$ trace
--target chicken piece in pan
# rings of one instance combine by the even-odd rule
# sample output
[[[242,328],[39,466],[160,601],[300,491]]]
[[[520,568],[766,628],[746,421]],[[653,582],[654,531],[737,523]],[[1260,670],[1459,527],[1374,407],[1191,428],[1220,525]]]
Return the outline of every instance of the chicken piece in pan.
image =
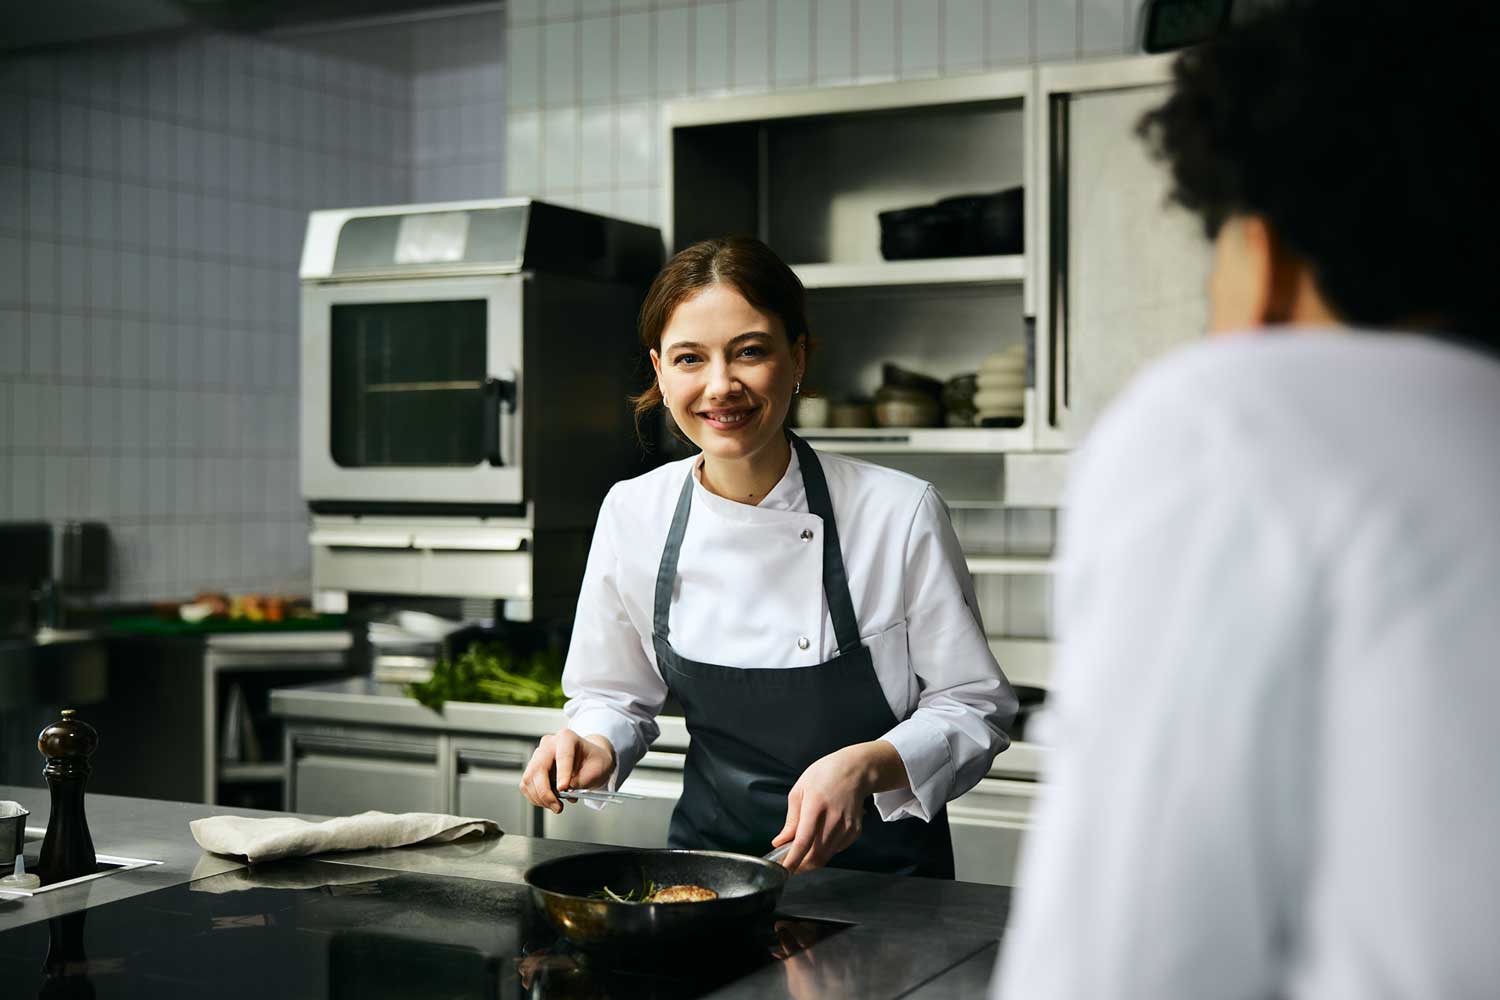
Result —
[[[649,896],[646,901],[656,903],[693,902],[711,901],[718,898],[718,894],[713,890],[700,886],[688,884],[667,886],[659,889]]]

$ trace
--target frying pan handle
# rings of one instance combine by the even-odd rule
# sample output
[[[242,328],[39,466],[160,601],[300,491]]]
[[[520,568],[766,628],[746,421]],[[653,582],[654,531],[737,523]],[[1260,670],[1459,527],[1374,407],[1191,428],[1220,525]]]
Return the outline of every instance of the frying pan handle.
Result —
[[[771,851],[763,856],[763,860],[774,863],[780,864],[785,858],[790,851],[793,844],[790,842]]]

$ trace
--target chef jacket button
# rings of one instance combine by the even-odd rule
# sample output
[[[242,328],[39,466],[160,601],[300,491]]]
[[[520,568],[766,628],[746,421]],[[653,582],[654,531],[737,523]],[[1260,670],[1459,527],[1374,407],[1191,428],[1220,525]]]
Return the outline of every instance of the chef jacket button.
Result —
[[[811,541],[814,536],[813,532],[809,529],[805,529],[801,532],[800,536],[803,541]]]
[[[810,640],[805,636],[797,638],[797,645],[800,650],[807,650],[810,645]]]

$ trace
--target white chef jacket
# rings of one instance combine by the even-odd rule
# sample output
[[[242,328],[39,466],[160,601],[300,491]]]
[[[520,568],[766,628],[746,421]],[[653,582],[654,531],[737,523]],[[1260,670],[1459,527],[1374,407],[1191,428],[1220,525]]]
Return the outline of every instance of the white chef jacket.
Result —
[[[1472,350],[1409,335],[1323,331],[1229,338],[1180,351],[1142,377],[1095,428],[1074,469],[1062,542],[1057,614],[1062,641],[1052,694],[1046,784],[1027,841],[993,994],[1019,1000],[1138,998],[1366,1000],[1494,997],[1500,986],[1500,780],[1496,776],[1496,712],[1500,705],[1500,362]]]
[[[731,667],[770,668],[813,666],[833,659],[839,649],[822,587],[822,519],[810,513],[795,449],[785,475],[756,507],[724,499],[701,486],[697,455],[615,485],[602,505],[583,582],[563,679],[569,728],[581,735],[604,734],[616,748],[618,765],[610,787],[617,787],[660,732],[654,720],[668,693],[655,660],[652,632],[655,580],[672,515],[690,468],[696,483],[671,606],[669,642],[685,658]],[[989,650],[967,567],[945,506],[931,485],[900,472],[826,453],[820,456],[833,506],[854,610],[879,683],[898,723],[883,737],[897,749],[911,786],[874,796],[884,820],[914,815],[928,821],[951,799],[973,787],[1008,743],[1006,733],[1018,701]]]

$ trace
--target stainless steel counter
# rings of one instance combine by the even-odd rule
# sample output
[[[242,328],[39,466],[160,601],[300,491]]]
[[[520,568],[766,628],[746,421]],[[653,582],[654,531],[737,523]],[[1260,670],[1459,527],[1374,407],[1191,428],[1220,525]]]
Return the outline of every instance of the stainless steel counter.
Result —
[[[566,722],[562,710],[455,702],[447,703],[441,713],[428,709],[402,693],[402,685],[377,683],[368,676],[274,691],[271,696],[271,711],[283,717],[451,733],[456,732],[535,738],[560,730]],[[1042,752],[1035,744],[1016,743],[997,758],[989,773],[990,777],[1035,780]],[[653,745],[656,750],[684,751],[689,743],[685,721],[678,717],[659,716],[661,735]]]
[[[432,711],[403,693],[403,685],[377,682],[368,676],[338,681],[280,689],[271,694],[271,712],[285,717],[442,732],[459,732],[537,738],[562,728],[565,722],[562,710],[449,701],[440,712]],[[655,746],[660,749],[686,749],[688,739],[685,724],[680,718],[661,717],[661,734]]]
[[[980,996],[1008,911],[1009,889],[966,883],[826,870],[792,879],[780,910],[790,916],[847,922],[851,929],[819,943],[804,962],[767,966],[713,995],[726,998],[839,996],[898,997],[920,990],[919,996]],[[165,863],[17,902],[0,903],[0,930],[241,868],[249,886],[274,873],[274,866],[250,867],[200,852],[187,829],[188,820],[220,811],[210,807],[90,795],[87,812],[99,851],[155,859]],[[475,842],[330,855],[321,860],[370,869],[450,876],[521,885],[524,871],[536,862],[592,849],[588,844],[507,835]],[[16,798],[33,811],[32,824],[46,825],[46,795],[38,790],[0,786],[0,798]]]
[[[202,805],[88,794],[85,809],[96,851],[101,854],[158,861],[162,864],[118,873],[79,885],[46,892],[24,900],[0,899],[0,932],[19,925],[118,900],[245,867],[244,863],[203,853],[192,838],[188,825],[191,820],[212,815],[268,816],[278,814]],[[27,854],[34,854],[50,814],[49,792],[45,789],[0,785],[0,799],[18,801],[33,814],[27,818]]]

